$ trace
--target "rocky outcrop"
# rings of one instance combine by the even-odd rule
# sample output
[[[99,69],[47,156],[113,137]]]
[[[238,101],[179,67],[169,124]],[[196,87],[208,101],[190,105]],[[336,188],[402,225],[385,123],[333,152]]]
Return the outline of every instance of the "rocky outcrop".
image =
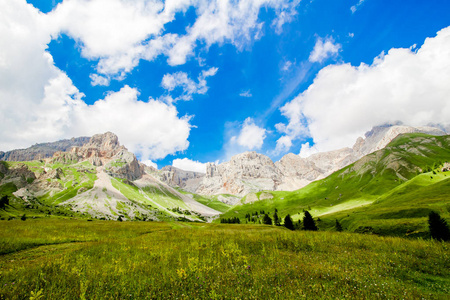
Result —
[[[2,171],[3,177],[0,181],[0,185],[9,183],[13,183],[17,188],[21,188],[26,186],[32,182],[36,179],[36,175],[24,164],[20,164],[8,169],[0,163],[1,166],[3,166]]]
[[[144,173],[144,165],[139,163],[136,158],[134,154],[130,152],[123,148],[113,156],[111,161],[105,165],[105,172],[109,175],[113,177],[121,178],[129,180],[135,180],[140,178]]]
[[[160,180],[170,185],[171,186],[175,186],[180,187],[189,192],[195,192],[202,179],[205,177],[205,174],[196,172],[182,170],[178,168],[171,166],[166,166],[161,169],[159,173]]]
[[[57,151],[64,152],[69,151],[72,147],[77,146],[81,146],[89,141],[89,137],[79,137],[75,138],[57,141],[57,142],[37,144],[25,149],[19,149],[6,152],[0,152],[0,160],[9,161],[29,161],[43,159],[52,157]]]
[[[138,162],[135,155],[127,150],[123,145],[120,145],[118,138],[114,133],[110,132],[103,133],[92,136],[88,143],[80,147],[74,147],[68,156],[78,157],[82,160],[88,160],[93,166],[105,166],[104,169],[107,174],[113,177],[121,178],[129,180],[135,180],[141,177],[144,173],[144,166]]]
[[[59,152],[55,152],[50,162],[53,163],[72,164],[78,162],[82,157],[73,152],[61,152],[57,151]]]
[[[200,194],[229,194],[242,196],[251,192],[263,190],[274,190],[279,183],[280,173],[278,169],[270,158],[264,155],[253,152],[245,152],[232,157],[230,161],[217,165],[211,163],[207,164],[207,168],[206,175],[197,189],[196,192]]]

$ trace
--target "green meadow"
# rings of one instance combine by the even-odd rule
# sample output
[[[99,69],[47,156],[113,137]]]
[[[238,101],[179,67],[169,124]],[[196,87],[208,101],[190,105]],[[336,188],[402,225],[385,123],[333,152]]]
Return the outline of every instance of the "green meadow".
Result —
[[[292,231],[276,226],[187,223],[130,222],[42,219],[28,220],[0,221],[0,299],[303,299],[328,299],[332,298],[373,299],[445,299],[450,292],[450,244],[430,240],[408,239],[349,233]]]

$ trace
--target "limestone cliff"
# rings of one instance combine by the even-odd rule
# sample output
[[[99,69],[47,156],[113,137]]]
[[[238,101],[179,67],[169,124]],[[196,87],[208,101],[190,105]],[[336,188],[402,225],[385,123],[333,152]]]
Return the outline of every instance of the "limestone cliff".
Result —
[[[0,151],[0,160],[9,161],[29,161],[43,159],[52,157],[58,151],[62,152],[69,151],[72,147],[77,146],[81,146],[89,141],[89,137],[80,137],[76,138],[68,139],[49,143],[43,143],[37,144],[25,149],[20,149],[4,152]]]

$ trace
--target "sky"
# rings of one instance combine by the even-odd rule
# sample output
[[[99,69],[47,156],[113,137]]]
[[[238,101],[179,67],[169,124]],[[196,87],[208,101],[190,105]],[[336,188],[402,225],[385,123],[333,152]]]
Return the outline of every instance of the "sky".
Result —
[[[374,126],[397,122],[414,126],[449,123],[450,107],[450,2],[446,0],[332,0],[236,0],[232,1],[178,0],[0,0],[0,151],[29,147],[33,144],[112,131],[119,136],[119,141],[146,164],[161,167],[171,165],[187,170],[204,171],[206,162],[226,162],[234,155],[246,151],[257,151],[276,161],[289,152],[305,157],[313,153],[349,147]]]

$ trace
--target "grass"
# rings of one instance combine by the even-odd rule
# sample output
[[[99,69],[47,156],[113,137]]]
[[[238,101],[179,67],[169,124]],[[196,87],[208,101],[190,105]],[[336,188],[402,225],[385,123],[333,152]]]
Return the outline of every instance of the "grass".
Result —
[[[450,257],[449,244],[422,240],[410,240],[344,233],[289,231],[273,226],[143,222],[127,222],[67,220],[30,220],[24,221],[0,221],[0,299],[25,299],[41,291],[44,299],[266,299],[332,298],[381,299],[444,299],[450,292]]]

